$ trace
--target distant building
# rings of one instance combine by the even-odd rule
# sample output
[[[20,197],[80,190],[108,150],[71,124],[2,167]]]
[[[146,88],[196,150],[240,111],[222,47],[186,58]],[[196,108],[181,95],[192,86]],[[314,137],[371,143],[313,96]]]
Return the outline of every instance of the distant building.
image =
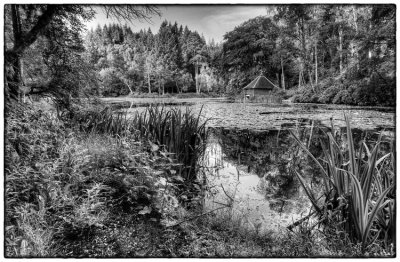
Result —
[[[272,90],[276,89],[280,89],[276,85],[269,80],[269,79],[262,75],[261,75],[257,77],[245,87],[244,88],[245,96],[249,98],[256,97],[254,96],[270,95]]]

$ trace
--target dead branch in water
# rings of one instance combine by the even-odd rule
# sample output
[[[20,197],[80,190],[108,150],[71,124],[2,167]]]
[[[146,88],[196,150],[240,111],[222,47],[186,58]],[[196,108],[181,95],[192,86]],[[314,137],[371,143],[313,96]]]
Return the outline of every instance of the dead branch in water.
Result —
[[[293,228],[299,225],[303,222],[308,219],[316,213],[318,211],[315,211],[305,217],[300,219],[301,220],[299,220],[288,226],[287,225],[287,229],[292,231]]]

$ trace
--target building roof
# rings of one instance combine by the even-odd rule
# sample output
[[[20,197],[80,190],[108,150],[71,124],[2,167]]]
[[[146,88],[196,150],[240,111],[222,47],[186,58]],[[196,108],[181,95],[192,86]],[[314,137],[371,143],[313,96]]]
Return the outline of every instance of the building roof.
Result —
[[[244,89],[259,89],[272,90],[275,88],[279,88],[273,83],[272,83],[269,79],[262,75],[261,75],[257,77],[247,85]]]

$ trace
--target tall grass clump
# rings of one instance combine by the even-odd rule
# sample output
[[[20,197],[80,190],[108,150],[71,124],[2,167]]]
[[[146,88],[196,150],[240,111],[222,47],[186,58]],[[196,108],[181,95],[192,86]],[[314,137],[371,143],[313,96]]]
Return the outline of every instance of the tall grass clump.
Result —
[[[148,106],[144,112],[136,112],[132,118],[132,125],[139,131],[140,136],[155,142],[160,146],[164,146],[167,151],[173,154],[173,158],[183,165],[179,171],[186,181],[193,181],[196,177],[196,168],[198,160],[205,150],[206,128],[206,121],[200,121],[201,111],[196,116],[187,106],[185,110],[179,108],[172,108],[168,109],[164,106]]]
[[[361,245],[362,252],[372,251],[379,255],[391,253],[394,247],[395,239],[394,233],[395,229],[395,148],[393,144],[390,153],[384,154],[380,151],[382,140],[382,133],[372,147],[368,145],[365,141],[361,141],[356,150],[356,146],[353,137],[349,118],[345,116],[347,145],[341,147],[340,139],[336,136],[331,132],[326,133],[327,142],[320,142],[323,152],[323,159],[318,161],[296,135],[292,134],[299,145],[315,162],[321,170],[323,181],[323,203],[318,200],[317,193],[312,191],[301,174],[296,174],[313,205],[325,225],[329,225],[334,221],[339,228],[346,232],[350,240]]]
[[[88,133],[96,133],[118,135],[125,135],[128,130],[129,132],[130,123],[126,113],[124,112],[115,112],[109,107],[100,107],[90,106],[85,108],[83,107],[76,108],[73,113],[69,120],[68,120],[72,126],[78,126],[81,131]]]

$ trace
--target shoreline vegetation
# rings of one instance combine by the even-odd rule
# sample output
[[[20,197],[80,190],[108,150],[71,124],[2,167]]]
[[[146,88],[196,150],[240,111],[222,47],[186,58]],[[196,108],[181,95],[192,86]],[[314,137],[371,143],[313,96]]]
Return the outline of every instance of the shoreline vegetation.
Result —
[[[231,213],[229,204],[219,211],[207,212],[201,206],[202,181],[193,176],[191,164],[185,164],[185,157],[179,157],[181,151],[192,160],[203,151],[205,136],[204,123],[198,122],[199,116],[184,110],[171,109],[161,106],[148,107],[145,113],[137,114],[130,119],[118,113],[114,114],[109,108],[98,102],[81,104],[58,117],[55,108],[42,100],[32,105],[17,103],[6,110],[7,123],[5,148],[6,158],[6,216],[5,221],[6,257],[371,257],[394,256],[393,236],[389,235],[391,224],[386,224],[384,213],[370,226],[375,227],[378,222],[388,226],[383,241],[375,232],[373,244],[363,244],[343,230],[340,221],[334,219],[324,225],[323,230],[314,230],[315,225],[307,218],[288,229],[282,228],[279,233],[273,232],[260,233],[255,229],[241,227],[239,219]],[[199,137],[190,148],[195,148],[196,155],[181,148],[174,149],[174,142],[181,137],[187,142],[191,136]],[[394,175],[392,169],[384,167],[378,169],[390,177]],[[381,212],[391,205],[385,200],[385,205],[379,200]],[[172,137],[170,142],[158,139]],[[390,186],[392,178],[387,178]],[[386,162],[381,158],[378,163]],[[375,149],[371,154],[376,155]]]
[[[160,104],[181,105],[197,103],[212,102],[232,102],[243,103],[243,95],[232,96],[220,94],[215,94],[199,93],[201,94],[187,92],[189,93],[167,93],[163,95],[160,95],[156,93],[152,94],[143,93],[141,94],[135,94],[123,96],[111,97],[99,97],[100,100],[107,104],[123,105],[122,108],[128,108],[131,104],[135,107],[153,104]],[[337,104],[333,103],[322,103],[317,101],[303,102],[296,100],[295,95],[290,97],[282,96],[287,98],[277,103],[270,103],[272,104],[289,104],[310,105],[314,105],[328,108],[333,106],[337,106],[343,108],[355,108],[385,110],[395,111],[395,107],[392,106],[372,105]],[[244,101],[247,103],[256,104],[271,104],[261,99],[258,101],[257,99]]]

